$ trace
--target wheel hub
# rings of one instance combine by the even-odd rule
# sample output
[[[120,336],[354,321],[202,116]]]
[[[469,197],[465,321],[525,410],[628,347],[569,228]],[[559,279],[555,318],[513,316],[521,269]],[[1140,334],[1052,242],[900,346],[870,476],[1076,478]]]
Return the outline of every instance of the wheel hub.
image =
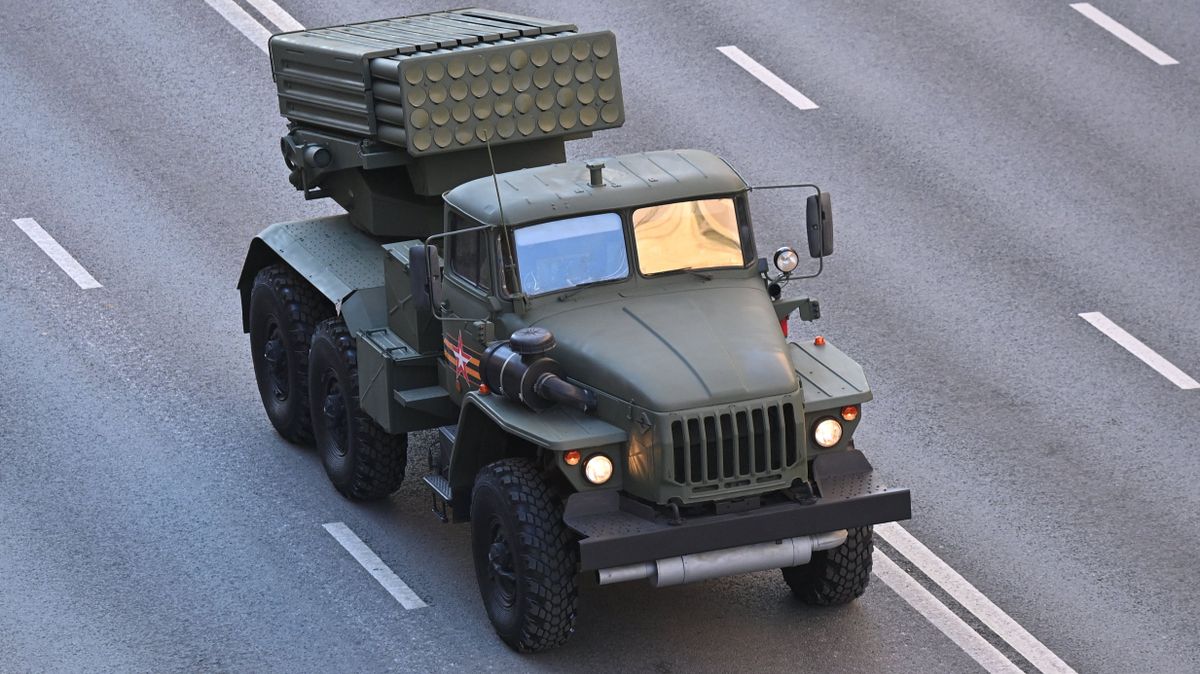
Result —
[[[267,366],[268,379],[275,399],[282,402],[287,399],[289,386],[288,361],[288,355],[277,325],[273,323],[269,329],[268,338],[263,348],[263,359]]]
[[[497,525],[493,532],[492,541],[488,551],[488,574],[497,591],[498,598],[504,606],[510,607],[515,603],[516,583],[516,574],[514,568],[512,551],[502,529]]]
[[[339,456],[344,456],[346,452],[345,446],[346,430],[346,403],[336,380],[329,380],[327,391],[322,404],[322,410],[326,426]]]

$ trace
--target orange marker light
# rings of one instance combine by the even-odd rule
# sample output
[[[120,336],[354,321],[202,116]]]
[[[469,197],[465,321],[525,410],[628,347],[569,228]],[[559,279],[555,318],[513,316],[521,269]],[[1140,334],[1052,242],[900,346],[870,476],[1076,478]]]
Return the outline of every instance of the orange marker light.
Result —
[[[490,393],[490,388],[485,384],[481,384],[478,389],[478,393],[482,395],[486,395]]]
[[[564,462],[568,465],[574,466],[579,464],[581,460],[581,452],[577,450],[572,450],[564,453],[563,458]]]
[[[859,415],[859,408],[853,404],[842,408],[840,413],[842,418],[846,421],[853,421],[857,419]]]
[[[819,335],[815,337],[813,344],[817,346],[823,346],[827,343],[824,337]]]

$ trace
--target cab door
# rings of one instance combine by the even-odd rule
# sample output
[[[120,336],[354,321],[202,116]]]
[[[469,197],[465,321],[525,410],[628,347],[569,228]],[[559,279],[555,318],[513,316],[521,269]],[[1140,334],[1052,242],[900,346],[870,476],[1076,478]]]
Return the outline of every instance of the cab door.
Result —
[[[492,298],[496,286],[493,272],[492,255],[496,233],[493,228],[473,229],[481,226],[477,222],[455,211],[448,209],[447,231],[451,234],[444,238],[446,252],[443,276],[443,349],[442,372],[444,387],[459,405],[465,393],[478,388],[481,382],[481,361],[486,345],[481,343],[476,330],[471,327],[474,321],[489,320],[492,316]]]

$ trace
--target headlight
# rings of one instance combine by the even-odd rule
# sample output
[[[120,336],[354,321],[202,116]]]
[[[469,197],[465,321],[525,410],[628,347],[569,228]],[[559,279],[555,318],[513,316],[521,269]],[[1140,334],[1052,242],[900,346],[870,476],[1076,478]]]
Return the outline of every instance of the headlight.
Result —
[[[787,274],[792,272],[797,268],[799,260],[798,254],[790,247],[785,246],[780,248],[775,252],[773,260],[774,266],[781,272]]]
[[[842,426],[836,419],[828,418],[821,421],[816,425],[813,435],[814,439],[821,447],[828,448],[834,446],[840,441],[842,434]]]
[[[585,476],[591,483],[599,485],[605,483],[612,477],[613,471],[613,463],[606,455],[598,454],[587,459],[584,465],[584,472]]]

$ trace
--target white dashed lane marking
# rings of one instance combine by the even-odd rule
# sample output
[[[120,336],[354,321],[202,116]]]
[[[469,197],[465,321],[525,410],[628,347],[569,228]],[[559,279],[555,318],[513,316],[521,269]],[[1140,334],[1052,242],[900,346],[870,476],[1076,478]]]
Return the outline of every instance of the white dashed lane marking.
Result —
[[[84,267],[32,218],[20,218],[12,221],[83,290],[103,287]]]
[[[961,575],[898,524],[893,522],[874,526],[874,533],[908,560],[997,635],[1011,646],[1039,670],[1047,674],[1074,674],[1074,670],[976,588]],[[917,609],[929,618],[915,603]]]
[[[254,8],[282,31],[297,31],[305,29],[301,24],[282,8],[273,0],[247,0]]]
[[[231,0],[204,0],[209,6],[220,14],[229,23],[236,28],[255,45],[265,53],[268,51],[268,43],[271,33],[244,9]]]
[[[819,108],[817,104],[735,46],[723,46],[716,48],[722,53],[761,82],[783,97],[800,110],[810,110]]]
[[[873,573],[911,606],[982,667],[993,674],[1018,674],[1022,672],[996,648],[881,551],[875,548],[873,559]]]
[[[1079,313],[1080,317],[1087,321],[1107,336],[1182,389],[1189,390],[1200,389],[1200,382],[1191,377],[1099,312]]]
[[[341,522],[335,522],[322,525],[350,554],[363,567],[406,609],[426,608],[426,603],[370,549],[348,526]]]
[[[1089,3],[1073,3],[1071,7],[1103,28],[1159,65],[1169,65],[1178,64],[1176,60],[1149,42]]]

